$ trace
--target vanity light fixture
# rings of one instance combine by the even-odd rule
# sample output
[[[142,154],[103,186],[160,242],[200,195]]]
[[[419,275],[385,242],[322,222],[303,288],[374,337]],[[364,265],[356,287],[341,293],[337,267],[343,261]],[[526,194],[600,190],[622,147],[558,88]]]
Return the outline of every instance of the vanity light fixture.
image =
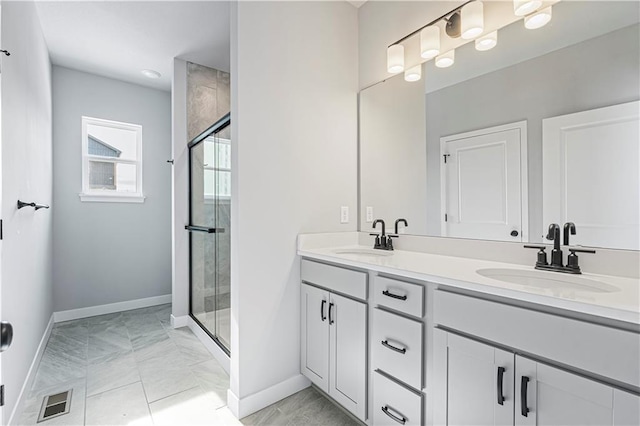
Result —
[[[387,52],[387,68],[388,72],[393,74],[401,72],[404,70],[404,46],[400,44],[395,44],[388,47]]]
[[[524,16],[529,14],[538,9],[542,4],[542,0],[513,0],[514,12],[516,16]]]
[[[436,67],[442,68],[446,68],[451,66],[454,64],[455,58],[455,50],[451,50],[451,51],[445,53],[435,58],[435,63]]]
[[[421,58],[428,60],[437,56],[440,52],[440,28],[436,25],[432,25],[434,26],[429,26],[421,30],[420,35]]]
[[[461,37],[466,40],[472,39],[480,35],[484,30],[484,24],[483,3],[480,1],[474,1],[463,6],[461,10]]]
[[[404,74],[404,77],[405,81],[409,82],[413,82],[418,81],[421,79],[422,69],[422,64],[420,64],[406,70]]]
[[[481,51],[485,51],[489,50],[493,48],[497,45],[497,30],[487,34],[475,40],[475,46],[476,50]]]
[[[524,20],[524,24],[527,29],[537,29],[542,27],[546,25],[551,20],[552,14],[552,7],[550,6],[525,17]]]

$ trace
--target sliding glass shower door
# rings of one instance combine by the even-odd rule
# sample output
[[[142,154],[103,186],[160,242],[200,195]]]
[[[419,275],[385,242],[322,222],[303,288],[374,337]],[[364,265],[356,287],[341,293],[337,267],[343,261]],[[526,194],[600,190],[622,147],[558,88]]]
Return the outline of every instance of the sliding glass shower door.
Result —
[[[190,225],[185,227],[190,233],[190,315],[228,355],[230,344],[230,242],[231,160],[230,117],[227,115],[189,144],[190,178]]]

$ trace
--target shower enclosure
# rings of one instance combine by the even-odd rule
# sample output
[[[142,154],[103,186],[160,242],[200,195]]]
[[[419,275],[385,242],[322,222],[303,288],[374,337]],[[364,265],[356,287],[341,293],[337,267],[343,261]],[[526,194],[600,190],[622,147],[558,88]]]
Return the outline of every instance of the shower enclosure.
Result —
[[[230,114],[228,114],[189,143],[190,203],[189,224],[185,228],[190,234],[190,315],[229,356],[230,344],[230,232],[231,168]]]

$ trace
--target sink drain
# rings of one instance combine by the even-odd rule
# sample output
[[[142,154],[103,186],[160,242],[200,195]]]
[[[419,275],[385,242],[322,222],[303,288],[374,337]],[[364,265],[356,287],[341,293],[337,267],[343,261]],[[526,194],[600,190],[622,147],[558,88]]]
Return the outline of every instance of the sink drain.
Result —
[[[45,421],[55,417],[61,416],[69,413],[70,409],[70,406],[72,390],[67,391],[44,397],[43,403],[37,422]]]

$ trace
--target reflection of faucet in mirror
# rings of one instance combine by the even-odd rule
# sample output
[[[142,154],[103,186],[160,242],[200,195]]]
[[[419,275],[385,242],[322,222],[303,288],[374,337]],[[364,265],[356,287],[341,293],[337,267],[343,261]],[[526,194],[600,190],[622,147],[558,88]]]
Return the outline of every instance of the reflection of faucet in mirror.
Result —
[[[395,236],[399,235],[399,223],[404,223],[404,226],[407,227],[408,225],[408,224],[407,220],[403,218],[400,218],[395,221],[394,232]]]
[[[574,223],[572,222],[568,222],[564,224],[563,240],[563,244],[568,247],[569,243],[570,235],[568,234],[575,235],[576,235],[576,227]]]

